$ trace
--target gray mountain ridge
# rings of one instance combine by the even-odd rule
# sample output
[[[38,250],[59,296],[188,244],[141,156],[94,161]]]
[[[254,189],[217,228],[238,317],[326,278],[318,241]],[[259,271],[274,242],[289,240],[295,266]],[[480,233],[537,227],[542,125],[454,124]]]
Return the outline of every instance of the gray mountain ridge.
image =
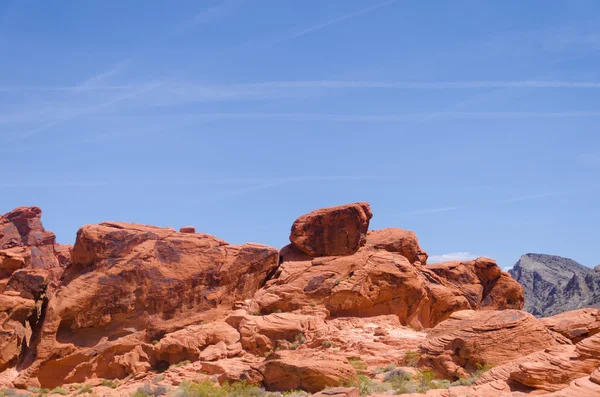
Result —
[[[523,286],[525,293],[525,310],[538,317],[544,317],[554,315],[566,311],[578,309],[584,307],[593,307],[600,308],[600,265],[592,269],[570,259],[552,255],[528,253],[522,256],[509,272],[513,278]]]

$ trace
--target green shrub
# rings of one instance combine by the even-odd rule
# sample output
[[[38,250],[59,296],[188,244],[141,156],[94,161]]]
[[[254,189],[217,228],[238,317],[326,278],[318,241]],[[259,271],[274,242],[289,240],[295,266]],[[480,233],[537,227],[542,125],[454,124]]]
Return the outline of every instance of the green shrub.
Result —
[[[472,373],[470,377],[461,378],[451,383],[451,386],[468,386],[472,385],[486,372],[493,368],[490,364],[484,364],[476,363],[477,370]]]
[[[153,345],[157,345],[159,342],[159,340],[154,340],[150,343]]]
[[[360,358],[349,358],[348,361],[354,368],[357,371],[362,371],[367,370],[368,367],[367,366]]]
[[[179,387],[175,396],[182,397],[262,397],[265,395],[265,391],[259,387],[245,382],[237,382],[230,384],[225,384],[220,387],[212,382],[208,381],[196,382],[184,381]]]
[[[82,386],[79,390],[76,395],[80,395],[85,393],[89,393],[92,389],[92,386],[88,384]]]
[[[324,348],[330,348],[334,347],[334,343],[331,341],[325,341],[321,343]]]
[[[377,368],[373,371],[374,375],[382,374],[383,373],[387,373],[394,370],[396,367],[392,362],[384,367],[379,367]]]
[[[56,387],[50,391],[50,394],[57,394],[64,395],[68,395],[68,391],[65,389],[61,387]]]
[[[189,360],[185,360],[180,362],[179,362],[170,366],[170,367],[175,368],[184,366],[191,363],[191,361]]]
[[[113,388],[114,389],[118,387],[118,381],[116,380],[112,380],[104,379],[101,381],[101,385],[107,387]]]
[[[357,388],[361,396],[366,396],[372,394],[384,394],[392,389],[391,385],[387,383],[381,383],[373,380],[366,376],[367,375],[359,374],[356,379],[352,379],[344,383],[344,387],[353,387]]]
[[[384,381],[392,383],[397,382],[406,381],[410,381],[412,378],[411,374],[407,372],[400,368],[396,368],[386,373],[384,377]]]
[[[405,365],[411,367],[416,367],[418,362],[420,358],[420,353],[416,351],[407,351],[404,358],[405,360]]]

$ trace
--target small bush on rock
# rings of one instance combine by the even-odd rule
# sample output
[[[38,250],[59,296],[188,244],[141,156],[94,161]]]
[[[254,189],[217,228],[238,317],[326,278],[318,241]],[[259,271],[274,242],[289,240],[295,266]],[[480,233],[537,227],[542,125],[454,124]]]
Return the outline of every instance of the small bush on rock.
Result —
[[[366,363],[365,363],[359,358],[349,358],[348,361],[354,368],[357,371],[363,371],[367,369],[368,368]]]
[[[405,354],[405,365],[411,367],[416,367],[417,364],[420,358],[420,353],[416,351],[407,351]]]

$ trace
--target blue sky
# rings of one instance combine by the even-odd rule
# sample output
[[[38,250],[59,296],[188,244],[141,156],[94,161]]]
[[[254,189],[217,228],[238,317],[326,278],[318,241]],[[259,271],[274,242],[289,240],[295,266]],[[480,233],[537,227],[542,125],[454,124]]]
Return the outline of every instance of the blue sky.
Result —
[[[357,201],[370,201],[374,215],[371,228],[398,227],[414,230],[433,259],[490,256],[507,268],[526,252],[556,254],[572,258],[590,267],[599,263],[598,242],[600,175],[600,3],[596,1],[426,1],[288,0],[178,1],[176,5],[160,1],[39,2],[32,0],[8,0],[0,3],[0,156],[4,172],[0,182],[0,213],[21,205],[39,205],[44,211],[44,223],[64,243],[72,243],[80,225],[115,220],[178,227],[189,224],[234,243],[253,241],[280,247],[286,244],[292,220],[311,209]]]

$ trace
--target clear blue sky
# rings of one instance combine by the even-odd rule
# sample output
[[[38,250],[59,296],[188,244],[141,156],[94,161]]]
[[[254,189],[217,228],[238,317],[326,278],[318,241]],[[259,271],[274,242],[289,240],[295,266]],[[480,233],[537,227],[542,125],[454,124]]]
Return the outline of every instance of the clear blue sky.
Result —
[[[80,225],[115,220],[178,227],[189,224],[234,243],[253,241],[280,247],[287,243],[290,225],[297,216],[316,208],[356,201],[370,201],[374,215],[371,228],[400,227],[416,231],[429,255],[450,257],[491,256],[506,268],[526,252],[564,255],[592,267],[600,262],[598,243],[600,177],[600,1],[360,1],[356,0],[122,1],[60,1],[8,0],[0,2],[0,213],[24,204],[43,207],[45,227],[56,232],[61,243],[72,243]]]

